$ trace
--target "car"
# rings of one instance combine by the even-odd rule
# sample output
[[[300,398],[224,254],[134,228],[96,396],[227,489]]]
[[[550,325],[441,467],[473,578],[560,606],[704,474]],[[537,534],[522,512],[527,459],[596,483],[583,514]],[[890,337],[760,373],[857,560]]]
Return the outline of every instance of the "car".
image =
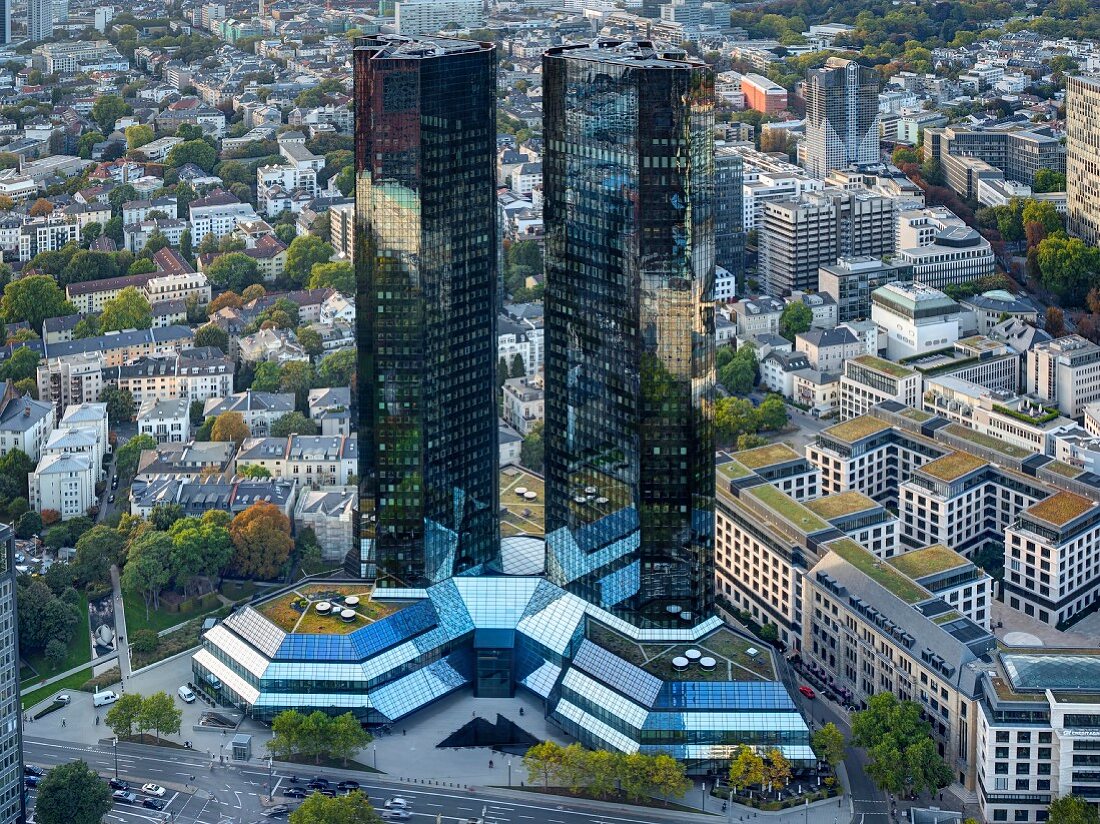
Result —
[[[380,815],[383,820],[407,820],[411,819],[411,814],[409,811],[402,809],[383,809]]]
[[[141,791],[145,794],[160,797],[166,795],[166,789],[163,787],[154,783],[147,783],[142,786]]]
[[[102,707],[113,703],[119,700],[119,694],[109,690],[96,692],[93,696],[93,707]]]
[[[112,794],[112,798],[119,803],[136,804],[138,800],[136,795],[132,792],[122,790],[118,790]]]
[[[111,494],[108,499],[108,503],[113,504],[115,501],[115,495]]]
[[[290,812],[290,806],[283,804],[277,804],[261,812],[261,816],[266,817],[274,817],[284,815]]]
[[[63,693],[57,695],[54,700],[57,704],[58,703],[65,705],[69,705],[71,702],[71,696],[67,693]]]
[[[45,770],[36,766],[25,764],[23,768],[25,775],[29,776],[42,777],[46,774]]]
[[[195,702],[196,696],[194,692],[187,686],[180,686],[177,691],[177,693],[180,699],[189,704]]]
[[[329,780],[321,777],[315,777],[306,785],[311,789],[325,789],[329,787],[331,783]]]
[[[322,795],[329,797],[336,797],[336,791],[330,788],[318,788],[313,790],[313,792]]]
[[[218,677],[210,674],[204,675],[204,679],[213,690],[220,690],[222,687],[222,683]]]
[[[303,799],[307,797],[308,793],[304,790],[300,788],[292,787],[294,788],[289,788],[282,791],[282,796],[289,798],[294,798]]]
[[[119,779],[109,779],[108,783],[111,790],[120,790],[127,791],[131,789],[126,782]]]
[[[385,801],[384,806],[387,809],[409,809],[413,804],[408,800],[399,796],[389,798]]]
[[[342,791],[352,791],[360,789],[360,785],[359,782],[352,780],[344,780],[346,781],[341,781],[337,784],[337,788]]]
[[[143,807],[155,810],[163,810],[165,806],[165,803],[157,798],[147,797],[142,802]]]
[[[810,686],[803,685],[798,688],[798,690],[805,698],[813,700],[816,696],[815,692]]]
[[[36,788],[42,779],[38,776],[29,775],[25,777],[25,786],[28,788]]]

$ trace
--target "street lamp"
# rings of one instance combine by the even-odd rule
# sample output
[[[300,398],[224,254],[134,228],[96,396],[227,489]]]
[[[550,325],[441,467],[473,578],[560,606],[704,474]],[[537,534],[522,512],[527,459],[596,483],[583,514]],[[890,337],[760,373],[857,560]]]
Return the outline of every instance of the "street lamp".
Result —
[[[511,787],[512,783],[512,760],[510,757],[507,761],[508,773],[508,786]]]
[[[372,744],[373,762],[373,766],[376,771],[377,769],[377,746]]]
[[[119,737],[115,736],[112,741],[113,750],[114,756],[114,776],[117,781],[118,778],[118,772],[117,749],[118,738]]]

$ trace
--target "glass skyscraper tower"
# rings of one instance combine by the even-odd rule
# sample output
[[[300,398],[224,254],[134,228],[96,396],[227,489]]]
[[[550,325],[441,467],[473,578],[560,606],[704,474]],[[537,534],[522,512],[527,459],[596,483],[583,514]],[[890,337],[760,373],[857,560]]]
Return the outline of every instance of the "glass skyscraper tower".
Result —
[[[683,53],[661,54],[646,42],[600,41],[594,44],[551,48],[544,57],[544,204],[546,280],[545,426],[547,563],[550,580],[599,605],[643,625],[685,625],[708,616],[713,602],[714,444],[713,432],[714,358],[713,74],[705,65],[684,59]]]
[[[495,171],[496,58],[494,45],[442,38],[381,37],[357,39],[354,52],[356,119],[356,229],[360,514],[360,539],[347,564],[350,574],[377,578],[379,585],[425,585],[495,562],[498,554],[498,415],[496,403],[496,319],[497,281]]]

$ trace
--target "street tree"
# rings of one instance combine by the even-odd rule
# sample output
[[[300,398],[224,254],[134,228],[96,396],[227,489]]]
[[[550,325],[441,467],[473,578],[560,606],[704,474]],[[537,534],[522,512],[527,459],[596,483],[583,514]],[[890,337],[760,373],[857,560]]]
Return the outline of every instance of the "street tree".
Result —
[[[787,424],[789,419],[787,408],[782,396],[775,394],[769,394],[756,410],[756,422],[759,429],[770,431],[777,431],[784,428]]]
[[[1073,795],[1066,795],[1054,800],[1048,807],[1048,824],[1100,824],[1100,818],[1096,806],[1079,796]]]
[[[41,824],[97,824],[112,808],[111,791],[105,781],[83,759],[56,766],[50,770],[38,786],[35,808],[35,820]]]
[[[843,760],[845,752],[845,741],[843,735],[833,722],[829,722],[819,729],[815,730],[811,736],[811,745],[815,753],[820,760],[824,761],[834,768]]]
[[[730,763],[729,772],[729,781],[736,791],[742,792],[749,787],[761,784],[764,780],[764,763],[762,758],[749,746],[741,744]]]
[[[649,781],[656,792],[663,796],[666,804],[669,798],[682,798],[693,785],[692,781],[687,778],[684,765],[668,754],[660,753],[649,756]]]
[[[932,743],[930,724],[921,717],[922,706],[912,701],[900,701],[893,693],[884,692],[870,696],[867,710],[853,714],[851,743],[865,748],[870,756],[866,772],[880,788],[895,794],[919,793],[925,790],[936,791],[951,782],[952,772],[933,746],[929,748],[925,742]]]
[[[352,713],[346,713],[330,719],[328,732],[329,744],[329,751],[333,757],[341,759],[345,768],[350,758],[370,743],[372,737],[362,726]]]
[[[172,735],[180,732],[182,718],[182,712],[175,704],[172,698],[165,692],[161,691],[144,698],[142,702],[138,723],[142,728],[154,730],[159,745],[159,735],[164,734]]]
[[[105,721],[107,725],[119,739],[129,739],[133,734],[137,719],[143,708],[143,699],[141,695],[136,693],[127,693],[120,696],[119,700],[112,705],[105,716]]]
[[[266,745],[273,756],[282,760],[288,760],[297,755],[300,747],[302,731],[306,718],[303,714],[296,710],[286,710],[276,715],[272,720],[272,727],[273,737]]]
[[[768,751],[764,760],[764,780],[774,788],[784,788],[789,783],[792,773],[790,763],[779,749],[773,748]]]
[[[307,797],[299,807],[289,814],[289,824],[381,824],[381,819],[362,792],[355,791],[346,795],[334,797],[329,797],[320,793],[314,793]]]
[[[548,788],[552,777],[555,777],[563,759],[564,749],[558,743],[548,740],[535,745],[528,749],[523,758],[523,765],[528,774],[528,781],[532,784],[541,781],[544,788]]]
[[[237,575],[249,578],[270,579],[276,576],[288,557],[293,546],[289,519],[273,504],[261,501],[253,504],[233,518],[229,530],[234,549],[232,568]]]
[[[151,435],[143,434],[134,437],[125,442],[116,452],[116,473],[127,482],[134,477],[142,450],[155,449],[157,443]]]

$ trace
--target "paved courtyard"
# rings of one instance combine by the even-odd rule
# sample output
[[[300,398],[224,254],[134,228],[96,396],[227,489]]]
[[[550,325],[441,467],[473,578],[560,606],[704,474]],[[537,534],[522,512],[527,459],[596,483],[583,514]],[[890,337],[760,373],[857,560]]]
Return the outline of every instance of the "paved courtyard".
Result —
[[[1022,645],[1031,646],[1096,647],[1100,641],[1100,613],[1094,613],[1086,617],[1066,631],[1060,631],[1051,626],[1008,606],[1002,602],[994,599],[992,609],[993,630],[998,640],[1005,641],[1006,635],[1018,634],[1009,638],[1007,643],[1020,643],[1020,633],[1024,633],[1037,639],[1039,643],[1034,640]]]

